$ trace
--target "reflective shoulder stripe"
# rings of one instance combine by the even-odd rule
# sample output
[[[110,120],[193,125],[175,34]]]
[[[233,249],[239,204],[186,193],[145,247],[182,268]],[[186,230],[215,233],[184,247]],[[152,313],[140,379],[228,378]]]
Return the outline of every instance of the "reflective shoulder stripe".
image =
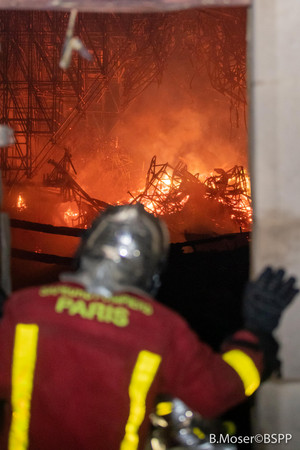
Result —
[[[29,438],[28,435],[30,419],[30,409],[36,358],[39,327],[35,324],[19,324],[16,326],[12,366],[12,391],[11,395],[12,411],[12,417],[9,435],[8,450],[27,450]]]
[[[258,370],[253,361],[247,354],[240,350],[232,350],[227,352],[222,355],[223,360],[233,368],[237,373],[243,382],[246,396],[251,396],[260,385],[260,374]]]
[[[169,402],[161,402],[157,403],[156,408],[156,414],[160,416],[171,414],[173,409],[172,408],[172,403],[171,401]]]
[[[135,450],[138,448],[139,438],[138,431],[145,417],[146,405],[146,398],[161,361],[161,356],[157,354],[144,350],[139,353],[139,354],[133,371],[129,388],[130,408],[129,417],[125,429],[125,435],[120,447],[120,450]]]

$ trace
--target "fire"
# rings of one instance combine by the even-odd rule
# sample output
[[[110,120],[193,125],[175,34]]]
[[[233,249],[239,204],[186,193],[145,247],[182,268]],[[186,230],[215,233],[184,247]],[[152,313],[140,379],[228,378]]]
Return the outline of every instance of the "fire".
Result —
[[[181,210],[187,201],[190,195],[185,195],[180,201],[177,194],[179,193],[179,184],[174,181],[172,175],[169,171],[166,171],[160,179],[158,179],[156,183],[154,183],[148,191],[148,199],[145,199],[143,203],[146,210],[157,215],[161,215],[166,213],[170,213]]]
[[[241,166],[235,166],[226,172],[222,169],[215,169],[217,175],[211,174],[210,177],[206,177],[204,183],[208,188],[206,196],[215,200],[216,200],[231,209],[231,218],[242,226],[246,226],[252,224],[251,186],[250,177],[245,169]]]
[[[139,202],[143,204],[147,210],[155,215],[160,215],[171,214],[175,212],[181,211],[188,200],[189,196],[182,187],[182,177],[180,171],[186,170],[186,167],[181,165],[181,163],[174,168],[167,163],[163,164],[156,164],[156,156],[154,156],[151,161],[150,167],[147,174],[146,184],[145,188],[138,191],[131,201],[131,203]]]
[[[176,191],[172,185],[172,176],[168,174],[164,176],[161,180],[156,183],[156,185],[149,189],[148,194],[148,198],[144,198],[141,202],[144,206],[147,211],[156,215],[170,214],[181,210],[189,199],[189,195],[185,195],[180,201],[176,197],[176,193],[171,191]]]
[[[64,221],[66,222],[68,226],[70,226],[74,225],[74,222],[78,219],[79,215],[79,211],[77,210],[78,211],[72,210],[70,206],[64,213]]]
[[[19,194],[17,200],[17,204],[16,202],[17,209],[18,211],[22,211],[27,208],[27,204],[26,204],[24,199],[21,194]]]
[[[131,203],[140,202],[145,206],[145,209],[157,216],[162,215],[169,215],[181,211],[190,198],[190,189],[194,186],[198,188],[202,186],[203,197],[209,201],[216,201],[222,203],[229,212],[231,219],[239,225],[241,229],[248,229],[252,223],[252,214],[251,195],[250,178],[243,166],[235,166],[231,169],[227,171],[223,169],[215,169],[209,174],[201,174],[194,175],[188,172],[186,165],[180,161],[174,169],[168,163],[162,164],[157,164],[155,155],[152,159],[147,175],[145,188],[138,191],[131,201]]]

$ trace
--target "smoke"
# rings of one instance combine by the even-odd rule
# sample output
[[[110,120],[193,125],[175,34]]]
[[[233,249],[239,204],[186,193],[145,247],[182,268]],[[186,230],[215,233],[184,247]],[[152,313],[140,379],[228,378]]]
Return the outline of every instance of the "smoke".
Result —
[[[244,121],[240,119],[240,127],[231,121],[230,100],[212,88],[206,72],[196,76],[188,60],[181,55],[180,61],[173,59],[169,64],[160,85],[151,85],[143,95],[136,99],[122,117],[114,131],[118,134],[120,141],[129,149],[137,170],[141,170],[141,183],[138,187],[143,189],[146,174],[153,155],[157,156],[157,164],[169,163],[174,168],[180,159],[186,164],[189,172],[193,174],[209,175],[216,168],[222,168],[226,171],[236,165],[248,166],[247,155],[247,131]],[[200,188],[198,192],[191,192],[190,198],[182,212],[165,219],[168,223],[171,233],[172,242],[182,241],[189,235],[203,236],[239,232],[239,226],[233,222],[228,211],[223,205],[203,198],[203,192]],[[241,108],[237,113],[243,118],[244,112]]]
[[[185,163],[189,172],[193,174],[209,175],[215,168],[222,168],[226,171],[236,165],[247,167],[247,130],[243,119],[244,115],[242,108],[232,112],[229,98],[216,91],[212,86],[203,62],[201,71],[195,67],[195,58],[191,58],[179,42],[172,55],[168,59],[160,82],[150,84],[144,92],[135,98],[124,112],[114,116],[115,123],[108,136],[104,136],[104,116],[88,110],[86,116],[72,131],[61,147],[57,149],[56,162],[63,156],[65,146],[69,148],[77,174],[70,172],[77,182],[88,195],[108,203],[126,202],[130,200],[129,191],[134,194],[145,185],[146,177],[152,157],[156,155],[157,164],[169,163],[174,168],[180,160]],[[230,220],[221,208],[206,201],[201,201],[199,195],[191,195],[189,203],[178,220],[182,224],[181,229],[205,234],[209,229],[213,232],[229,232],[235,229]],[[64,206],[58,208],[54,201],[43,199],[43,194],[35,192],[33,201],[36,206],[29,220],[52,223],[56,225],[63,225]],[[51,219],[44,207],[45,202],[53,212]],[[213,226],[217,215],[222,222],[223,226]],[[50,173],[52,166],[44,166],[43,171]],[[235,113],[239,115],[239,127],[234,117]],[[25,214],[29,216],[29,208]]]
[[[247,166],[247,131],[243,121],[240,128],[235,128],[231,121],[229,100],[212,88],[209,80],[205,72],[196,78],[192,67],[181,57],[180,61],[173,60],[169,65],[163,76],[162,84],[156,85],[151,85],[143,95],[136,99],[122,117],[114,131],[130,152],[137,167],[144,167],[145,173],[152,158],[155,154],[159,163],[167,162],[171,165],[176,165],[180,158],[186,163],[191,173],[202,173],[210,171],[217,167],[227,170],[237,164]],[[244,111],[239,111],[241,117]]]
[[[128,191],[135,192],[143,187],[152,156],[157,155],[157,163],[168,163],[174,167],[180,159],[186,164],[189,172],[202,174],[209,173],[215,168],[229,169],[235,165],[247,166],[247,132],[244,120],[244,112],[242,108],[236,111],[230,111],[230,99],[216,91],[209,80],[204,63],[202,70],[197,69],[179,44],[172,56],[168,60],[160,84],[153,83],[140,95],[135,98],[124,112],[120,114],[108,137],[103,135],[103,117],[88,111],[86,117],[72,133],[67,142],[73,156],[73,161],[78,173],[76,180],[89,195],[109,203],[123,202],[129,199]],[[235,119],[234,114],[239,115],[239,128]]]
[[[238,127],[231,117],[230,100],[213,88],[205,70],[196,73],[189,59],[182,54],[175,53],[166,68],[160,84],[151,84],[141,95],[136,98],[119,118],[108,137],[101,136],[101,127],[94,114],[88,114],[86,119],[72,135],[69,143],[77,173],[76,180],[89,195],[109,203],[126,202],[130,200],[129,191],[134,194],[145,186],[146,175],[152,158],[156,154],[158,164],[167,163],[175,168],[180,159],[186,164],[189,172],[193,174],[199,173],[204,178],[216,168],[222,168],[227,171],[235,165],[247,166],[247,130],[243,118]],[[235,232],[239,230],[222,206],[202,199],[199,194],[190,196],[190,200],[182,213],[175,219],[176,225],[173,239],[184,240],[185,233],[202,235]],[[242,118],[245,112],[241,109],[235,112]]]

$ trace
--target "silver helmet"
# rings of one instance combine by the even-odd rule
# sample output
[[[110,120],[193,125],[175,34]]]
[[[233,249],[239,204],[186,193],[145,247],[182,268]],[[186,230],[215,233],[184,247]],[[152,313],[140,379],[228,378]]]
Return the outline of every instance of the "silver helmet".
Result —
[[[106,295],[128,288],[137,288],[154,295],[160,285],[160,274],[166,262],[169,248],[169,235],[166,225],[160,220],[146,211],[142,204],[111,206],[95,220],[82,241],[78,250],[79,264],[79,271],[88,275],[86,279],[90,281],[84,283],[87,290]]]

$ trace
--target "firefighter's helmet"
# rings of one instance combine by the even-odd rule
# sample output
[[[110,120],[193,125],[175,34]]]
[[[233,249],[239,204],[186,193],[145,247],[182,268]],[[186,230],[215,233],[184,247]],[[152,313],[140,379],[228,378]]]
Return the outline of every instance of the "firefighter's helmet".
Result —
[[[142,204],[111,206],[96,219],[83,238],[78,250],[79,264],[79,271],[88,274],[89,285],[84,286],[90,291],[110,295],[115,292],[129,288],[137,288],[154,295],[160,284],[160,275],[166,261],[169,247],[169,235],[166,225],[162,221],[146,211]]]

